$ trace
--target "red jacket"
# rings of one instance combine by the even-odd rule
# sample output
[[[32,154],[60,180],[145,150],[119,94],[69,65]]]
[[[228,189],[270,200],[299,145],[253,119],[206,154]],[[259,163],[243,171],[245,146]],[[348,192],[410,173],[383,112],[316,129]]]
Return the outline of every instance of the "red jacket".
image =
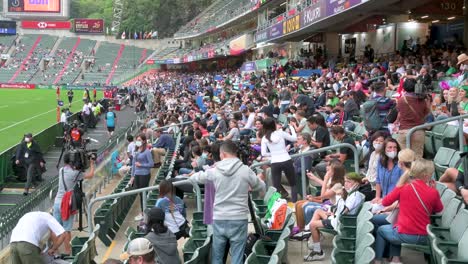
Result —
[[[398,229],[398,232],[402,234],[413,235],[427,235],[426,227],[430,222],[430,217],[426,212],[410,184],[405,184],[404,186],[396,188],[382,200],[382,205],[389,206],[399,199],[399,207],[400,209],[397,221],[395,225]],[[427,208],[431,214],[437,213],[443,211],[443,206],[438,191],[434,188],[429,187],[423,180],[414,180],[412,183]]]

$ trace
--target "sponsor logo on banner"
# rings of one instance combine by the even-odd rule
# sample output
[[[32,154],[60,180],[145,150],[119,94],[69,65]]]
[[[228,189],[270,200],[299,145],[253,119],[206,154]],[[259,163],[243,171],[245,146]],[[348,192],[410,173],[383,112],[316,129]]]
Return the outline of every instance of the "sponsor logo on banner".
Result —
[[[283,35],[283,29],[284,27],[282,22],[279,23],[274,25],[270,28],[268,38],[270,39],[279,37]]]
[[[300,15],[297,15],[283,22],[283,34],[285,35],[291,33],[300,29]]]
[[[256,65],[255,61],[251,62],[246,62],[242,65],[241,70],[241,71],[246,72],[251,72],[256,71]]]
[[[20,89],[35,89],[35,84],[31,84],[15,83],[0,83],[0,88]]]
[[[104,31],[104,20],[102,19],[75,19],[74,22],[74,31],[77,33],[103,33]]]
[[[268,40],[268,30],[263,30],[258,32],[257,32],[255,36],[255,42],[262,42]]]
[[[331,16],[335,15],[362,3],[364,1],[362,0],[328,0],[327,3],[327,16]]]
[[[146,63],[146,64],[150,65],[155,64],[155,60],[149,59],[151,60],[147,60]]]
[[[302,28],[311,24],[325,17],[326,9],[325,11],[325,6],[323,1],[319,1],[314,4],[306,8],[301,14],[301,28]]]
[[[71,27],[71,22],[67,21],[21,21],[21,27],[25,29],[70,29]]]

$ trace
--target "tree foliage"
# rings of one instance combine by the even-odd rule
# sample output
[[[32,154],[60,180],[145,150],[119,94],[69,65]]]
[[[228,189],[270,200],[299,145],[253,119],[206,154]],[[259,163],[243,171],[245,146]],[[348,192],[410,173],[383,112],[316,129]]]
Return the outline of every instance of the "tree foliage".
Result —
[[[211,4],[215,0],[123,0],[124,6],[123,14],[120,29],[121,33],[124,30],[133,34],[133,32],[158,31],[159,37],[170,37],[182,26],[191,20]],[[104,18],[106,27],[111,27],[113,16],[113,0],[72,0],[71,5],[71,18]]]

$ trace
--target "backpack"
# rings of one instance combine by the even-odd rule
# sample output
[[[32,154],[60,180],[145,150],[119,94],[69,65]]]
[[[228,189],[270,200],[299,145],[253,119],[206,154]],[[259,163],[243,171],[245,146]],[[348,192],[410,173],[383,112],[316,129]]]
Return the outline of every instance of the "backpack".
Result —
[[[61,208],[63,208],[67,207],[69,210],[70,215],[74,215],[74,214],[78,213],[78,211],[82,209],[82,205],[84,196],[84,194],[80,187],[78,182],[77,181],[78,178],[81,173],[81,171],[76,175],[74,188],[72,190],[68,190],[68,188],[66,185],[64,177],[64,170],[62,167],[61,171],[61,175],[66,194],[66,196],[70,196],[71,198],[67,200],[66,199],[62,199],[62,203]],[[66,203],[68,204],[63,204]]]
[[[380,99],[376,99],[378,100],[369,100],[364,103],[361,108],[361,114],[366,130],[370,132],[377,131],[383,126],[381,117],[380,119],[380,114],[377,108],[377,104]]]

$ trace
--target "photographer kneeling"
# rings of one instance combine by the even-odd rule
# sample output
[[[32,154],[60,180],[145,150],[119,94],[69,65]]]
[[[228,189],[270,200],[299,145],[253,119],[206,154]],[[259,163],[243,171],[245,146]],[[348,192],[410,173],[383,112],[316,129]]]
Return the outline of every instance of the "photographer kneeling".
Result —
[[[73,225],[74,215],[70,208],[62,208],[62,199],[71,199],[71,195],[66,195],[67,192],[74,190],[76,184],[81,184],[82,179],[89,179],[94,176],[95,166],[95,162],[92,158],[90,161],[90,168],[88,172],[83,175],[81,171],[72,164],[72,158],[70,152],[64,153],[64,165],[59,171],[59,183],[58,190],[57,194],[55,198],[53,210],[53,215],[58,222],[62,225],[66,232],[65,233],[64,241],[65,249],[65,255],[70,255],[72,252],[70,243],[71,239],[71,232]]]

